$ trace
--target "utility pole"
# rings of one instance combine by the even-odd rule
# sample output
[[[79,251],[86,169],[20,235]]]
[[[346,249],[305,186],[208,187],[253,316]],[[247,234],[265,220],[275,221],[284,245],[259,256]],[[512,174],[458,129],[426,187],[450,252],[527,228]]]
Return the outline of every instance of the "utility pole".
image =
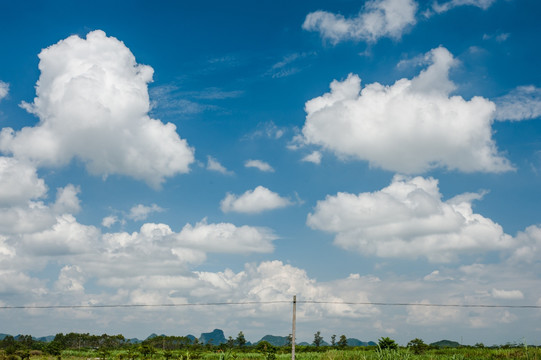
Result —
[[[296,295],[294,295],[293,300],[293,310],[292,329],[292,360],[295,360],[295,342],[296,322]]]

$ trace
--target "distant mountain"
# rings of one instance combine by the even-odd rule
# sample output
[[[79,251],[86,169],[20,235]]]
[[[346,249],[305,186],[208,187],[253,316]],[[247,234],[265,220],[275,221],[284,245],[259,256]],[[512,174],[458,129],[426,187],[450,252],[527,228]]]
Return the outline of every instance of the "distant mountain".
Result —
[[[10,336],[12,335],[0,333],[0,340],[3,340],[5,337]]]
[[[196,338],[194,335],[189,334],[185,336],[187,337],[185,338],[188,338],[192,344],[195,342]]]
[[[209,333],[202,333],[199,339],[202,344],[204,345],[208,343],[212,345],[219,345],[227,342],[223,331],[219,329],[216,329]]]
[[[357,346],[375,346],[378,344],[372,341],[365,342],[354,338],[348,338],[347,341],[347,345],[350,346],[354,347]]]
[[[438,347],[442,348],[446,347],[453,348],[459,347],[461,346],[460,343],[454,341],[446,340],[440,340],[442,341],[435,342],[430,344],[430,346]]]
[[[43,342],[52,342],[54,340],[55,336],[56,335],[47,335],[49,336],[38,337],[40,338],[35,338],[36,341]]]
[[[260,342],[265,341],[269,342],[271,345],[276,346],[283,346],[287,345],[288,341],[288,337],[286,336],[265,335],[262,339],[257,342],[256,343],[256,344]]]

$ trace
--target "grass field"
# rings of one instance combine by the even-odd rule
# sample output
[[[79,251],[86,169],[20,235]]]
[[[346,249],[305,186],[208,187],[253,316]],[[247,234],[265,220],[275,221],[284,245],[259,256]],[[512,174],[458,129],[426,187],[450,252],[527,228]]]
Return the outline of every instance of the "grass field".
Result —
[[[420,354],[414,354],[411,349],[401,348],[394,350],[382,350],[372,347],[358,348],[352,350],[332,350],[313,352],[301,352],[296,354],[296,360],[387,360],[396,359],[421,360],[498,359],[516,359],[541,360],[541,349],[533,347],[491,348],[474,348],[470,347],[437,349],[429,349]],[[89,350],[64,350],[60,356],[60,360],[290,360],[292,355],[281,348],[276,351],[249,352],[230,350],[223,351],[217,350],[209,350],[193,351],[179,350],[169,351],[157,350],[152,354],[142,355],[139,351],[129,350],[115,350],[111,351]],[[38,351],[32,351],[28,359],[35,360],[58,360],[59,356],[54,356]],[[0,352],[0,360],[20,360],[21,356],[16,354],[6,355],[5,352]]]

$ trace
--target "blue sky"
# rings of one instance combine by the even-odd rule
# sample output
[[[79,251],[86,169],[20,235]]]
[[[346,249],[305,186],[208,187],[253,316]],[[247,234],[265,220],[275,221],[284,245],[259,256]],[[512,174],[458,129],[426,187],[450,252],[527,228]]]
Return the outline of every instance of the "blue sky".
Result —
[[[539,70],[539,4],[532,0],[451,0],[447,1],[377,0],[357,1],[159,2],[94,2],[83,7],[69,2],[4,4],[0,17],[0,198],[0,306],[134,304],[168,304],[290,300],[294,294],[306,301],[444,304],[541,305],[540,277],[541,80]],[[501,344],[509,342],[541,343],[538,309],[405,307],[382,307],[367,305],[301,304],[298,316],[298,339],[310,341],[318,329],[327,341],[335,333],[370,341],[386,335],[403,344],[418,336],[427,342],[448,339],[470,343]],[[175,335],[196,334],[220,328],[233,337],[242,330],[252,342],[267,334],[286,335],[291,331],[289,304],[228,307],[64,310],[0,309],[0,332],[40,336],[63,332],[117,333],[142,338],[153,332]]]

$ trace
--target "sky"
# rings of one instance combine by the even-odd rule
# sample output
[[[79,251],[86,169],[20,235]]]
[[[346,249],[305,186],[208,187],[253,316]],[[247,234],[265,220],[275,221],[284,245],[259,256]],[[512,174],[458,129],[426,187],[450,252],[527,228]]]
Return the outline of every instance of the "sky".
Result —
[[[152,333],[172,335],[200,334],[217,328],[234,337],[241,330],[252,343],[267,334],[286,336],[291,332],[291,298],[309,302],[297,305],[297,340],[311,342],[317,330],[327,342],[335,334],[372,342],[387,335],[402,345],[417,337],[428,343],[447,339],[469,344],[541,343],[541,309],[501,306],[541,306],[541,148],[540,3],[536,0],[213,1],[95,1],[84,4],[70,1],[2,2],[0,21],[0,333],[42,336],[63,332],[104,333],[143,338]],[[39,306],[200,304],[219,302],[252,302],[248,305],[111,308],[35,309]],[[413,304],[401,306],[381,306],[373,303]],[[460,305],[464,307],[440,307],[423,305]]]

